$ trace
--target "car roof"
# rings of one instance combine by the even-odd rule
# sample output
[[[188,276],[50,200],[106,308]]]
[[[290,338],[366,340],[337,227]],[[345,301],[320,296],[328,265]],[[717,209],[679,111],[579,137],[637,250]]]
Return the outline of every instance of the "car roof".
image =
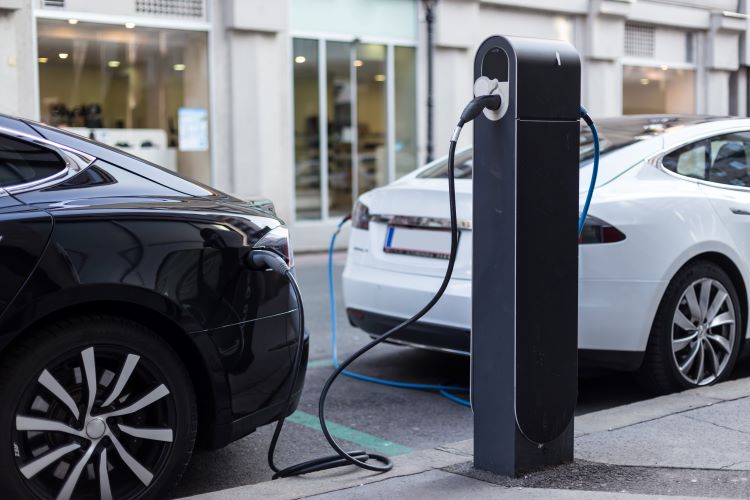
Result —
[[[683,127],[696,125],[723,120],[738,120],[739,118],[734,117],[710,115],[691,115],[669,114],[655,114],[653,115],[628,115],[616,117],[600,118],[595,119],[595,123],[603,128],[635,131],[649,131],[653,133],[664,133],[675,127]]]
[[[600,132],[612,137],[621,135],[627,137],[638,137],[639,140],[629,146],[636,146],[639,150],[650,149],[660,149],[666,145],[694,136],[737,127],[750,127],[750,119],[742,117],[735,117],[712,115],[667,114],[644,114],[613,117],[593,118]],[[418,177],[424,172],[437,165],[445,164],[448,156],[441,156],[431,162],[416,169],[398,180],[406,182],[410,179]],[[456,152],[457,161],[465,161],[471,158],[473,154],[473,145],[465,145]],[[619,155],[626,154],[631,148],[623,148],[616,153]],[[582,123],[582,131],[586,130],[586,125]],[[608,154],[615,154],[614,150]]]
[[[82,151],[104,161],[118,166],[135,174],[184,194],[192,196],[207,196],[211,195],[226,197],[229,196],[210,187],[188,178],[122,150],[90,139],[62,128],[53,127],[45,124],[22,118],[0,114],[0,127],[44,138],[58,144]]]

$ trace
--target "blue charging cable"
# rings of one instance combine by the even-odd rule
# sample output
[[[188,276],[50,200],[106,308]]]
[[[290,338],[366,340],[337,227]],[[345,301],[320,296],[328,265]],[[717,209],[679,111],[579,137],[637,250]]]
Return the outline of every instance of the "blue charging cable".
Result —
[[[598,173],[600,150],[598,131],[594,122],[589,115],[585,107],[584,106],[580,106],[581,117],[588,126],[591,131],[594,148],[594,154],[592,174],[590,183],[583,209],[579,217],[578,228],[578,234],[581,234],[587,215],[594,190]]]
[[[438,391],[442,396],[456,403],[466,407],[472,407],[470,402],[453,394],[448,391],[467,393],[470,389],[463,387],[432,384],[422,384],[402,382],[387,380],[355,373],[345,369],[342,373],[350,378],[391,387],[409,389]],[[330,242],[328,256],[328,279],[332,337],[332,363],[335,368],[339,367],[337,348],[337,329],[336,310],[333,269],[333,256],[335,242],[344,224],[351,219],[347,215],[337,226],[336,230],[333,234]],[[597,179],[600,153],[598,131],[593,121],[590,117],[585,107],[581,106],[581,117],[588,125],[592,134],[594,149],[592,176],[583,209],[579,217],[578,226],[578,234],[581,234],[587,215]]]

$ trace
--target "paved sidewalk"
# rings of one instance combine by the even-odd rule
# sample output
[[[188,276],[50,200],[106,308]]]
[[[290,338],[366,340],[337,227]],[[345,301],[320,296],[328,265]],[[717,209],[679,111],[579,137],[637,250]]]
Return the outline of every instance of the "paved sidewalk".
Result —
[[[303,498],[346,499],[398,498],[403,497],[439,499],[475,498],[631,500],[645,498],[750,498],[750,379],[743,379],[592,413],[576,418],[575,463],[513,479],[501,477],[475,470],[472,466],[472,444],[470,440],[396,457],[394,469],[385,475],[347,468],[230,489],[192,497],[208,500],[251,499],[277,500]]]

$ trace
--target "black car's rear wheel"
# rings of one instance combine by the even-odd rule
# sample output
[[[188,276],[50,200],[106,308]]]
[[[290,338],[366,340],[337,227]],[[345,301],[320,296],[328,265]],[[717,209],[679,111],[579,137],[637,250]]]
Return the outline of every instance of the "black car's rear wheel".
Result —
[[[712,262],[697,261],[680,270],[669,284],[655,317],[644,362],[639,373],[639,379],[646,388],[657,393],[668,393],[711,384],[724,380],[730,373],[736,362],[741,346],[741,327],[744,323],[742,317],[739,298],[731,279],[721,268]]]
[[[0,475],[15,499],[28,497],[65,499],[72,498],[160,498],[181,476],[192,452],[197,424],[195,400],[189,376],[176,354],[163,340],[139,324],[117,318],[96,316],[63,321],[36,332],[6,357],[2,367],[0,387],[0,451]]]

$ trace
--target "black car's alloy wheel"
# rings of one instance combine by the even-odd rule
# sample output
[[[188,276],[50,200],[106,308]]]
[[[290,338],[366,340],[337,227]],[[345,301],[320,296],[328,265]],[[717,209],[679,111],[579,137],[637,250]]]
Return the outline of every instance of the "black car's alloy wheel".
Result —
[[[3,467],[2,476],[13,475],[10,479],[35,497],[63,499],[76,498],[156,498],[177,480],[189,458],[195,436],[195,402],[185,370],[172,350],[151,332],[136,324],[112,318],[94,318],[93,321],[75,321],[53,326],[54,335],[35,335],[36,347],[29,345],[19,353],[26,358],[22,365],[5,369],[3,376],[19,379],[13,371],[25,372],[26,380],[17,380],[16,385],[2,384],[0,396],[11,393],[10,398],[16,404],[3,408],[2,423],[10,426],[13,474]]]

